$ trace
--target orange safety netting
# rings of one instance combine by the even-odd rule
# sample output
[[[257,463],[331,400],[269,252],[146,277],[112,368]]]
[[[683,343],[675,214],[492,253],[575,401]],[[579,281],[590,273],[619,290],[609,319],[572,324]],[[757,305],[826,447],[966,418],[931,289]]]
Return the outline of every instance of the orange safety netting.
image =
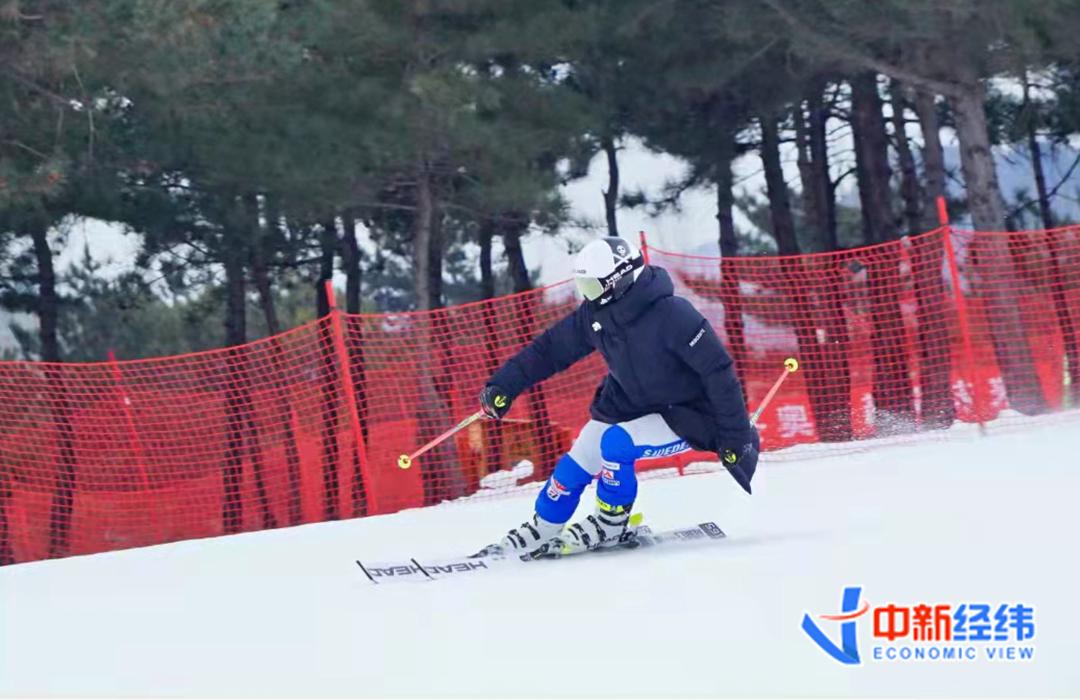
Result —
[[[517,400],[507,422],[476,422],[402,471],[395,461],[477,409],[477,393],[497,366],[577,303],[569,283],[432,312],[348,316],[339,312],[274,337],[231,348],[175,357],[89,364],[0,363],[0,564],[395,511],[482,492],[481,478],[527,459],[537,466],[529,480],[543,480],[577,433],[604,368],[595,354]],[[724,259],[687,256],[646,248],[649,262],[669,269],[678,289],[708,317],[731,350],[751,408],[756,407],[790,355],[798,357],[803,368],[788,380],[758,422],[766,450],[819,441],[825,451],[848,449],[857,441],[992,420],[1007,409],[1031,415],[1080,403],[1080,227],[1043,232],[977,233],[945,229],[861,249],[803,256]],[[685,464],[696,455],[641,465],[644,469]]]

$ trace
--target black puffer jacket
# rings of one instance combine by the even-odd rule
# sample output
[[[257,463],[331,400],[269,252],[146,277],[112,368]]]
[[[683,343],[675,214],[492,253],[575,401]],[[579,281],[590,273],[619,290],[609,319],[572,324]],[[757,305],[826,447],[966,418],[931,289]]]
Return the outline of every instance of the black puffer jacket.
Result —
[[[602,308],[585,302],[505,363],[488,382],[509,394],[511,398],[597,350],[606,360],[609,372],[596,391],[591,407],[592,418],[609,423],[628,421],[650,413],[660,413],[676,433],[696,449],[718,452],[725,448],[737,449],[758,439],[750,424],[742,393],[729,356],[708,321],[685,299],[674,295],[673,284],[665,269],[647,265],[635,283],[622,298]]]

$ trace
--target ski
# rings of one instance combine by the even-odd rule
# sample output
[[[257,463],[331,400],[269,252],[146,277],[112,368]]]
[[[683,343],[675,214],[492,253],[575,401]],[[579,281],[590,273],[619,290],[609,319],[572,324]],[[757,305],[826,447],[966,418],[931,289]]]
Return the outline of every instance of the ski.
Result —
[[[397,561],[369,562],[356,561],[357,566],[372,584],[433,581],[449,578],[470,578],[477,573],[498,569],[522,566],[536,561],[587,556],[613,556],[618,553],[653,547],[693,544],[726,538],[724,531],[712,521],[693,526],[654,532],[646,525],[639,526],[636,530],[637,535],[630,545],[591,550],[571,555],[547,555],[538,559],[522,558],[513,554],[485,548],[476,554],[440,559],[426,559],[421,561],[414,557]]]

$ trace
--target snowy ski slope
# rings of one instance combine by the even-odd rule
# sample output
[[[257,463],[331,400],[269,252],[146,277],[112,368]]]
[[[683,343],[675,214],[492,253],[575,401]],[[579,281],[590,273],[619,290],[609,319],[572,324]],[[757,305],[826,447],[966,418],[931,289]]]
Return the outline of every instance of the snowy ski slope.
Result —
[[[716,544],[547,562],[466,580],[377,587],[366,581],[353,560],[458,554],[484,544],[529,514],[532,496],[452,504],[394,515],[0,568],[0,695],[411,696],[600,696],[931,695],[1000,696],[1080,694],[1080,607],[1077,586],[1080,517],[1080,416],[1072,413],[978,436],[967,425],[954,429],[949,441],[929,440],[823,459],[811,448],[765,457],[750,498],[724,473],[644,481],[638,507],[656,529],[716,519],[730,537]],[[799,629],[803,614],[838,613],[842,588],[860,584],[869,603],[1021,602],[1036,607],[1033,661],[872,662],[868,616],[858,631],[864,663],[846,667],[830,658]],[[839,641],[839,623],[822,623],[825,633]]]

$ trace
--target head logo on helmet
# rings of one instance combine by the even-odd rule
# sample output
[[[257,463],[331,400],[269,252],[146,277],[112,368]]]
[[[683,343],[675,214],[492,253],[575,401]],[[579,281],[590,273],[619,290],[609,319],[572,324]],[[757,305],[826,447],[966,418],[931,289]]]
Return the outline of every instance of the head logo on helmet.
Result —
[[[629,242],[617,237],[607,237],[590,242],[576,256],[574,266],[574,276],[578,288],[586,299],[601,306],[621,298],[629,289],[640,274],[644,266],[644,260],[639,250]]]

